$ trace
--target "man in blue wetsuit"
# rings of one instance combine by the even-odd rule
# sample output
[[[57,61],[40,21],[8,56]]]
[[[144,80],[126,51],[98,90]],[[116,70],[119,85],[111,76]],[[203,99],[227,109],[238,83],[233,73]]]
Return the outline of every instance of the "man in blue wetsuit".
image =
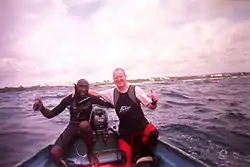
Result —
[[[62,100],[56,107],[51,110],[45,108],[40,98],[33,106],[33,108],[36,112],[38,110],[47,118],[52,118],[56,116],[65,110],[69,105],[70,115],[70,121],[68,125],[64,131],[59,137],[56,141],[55,144],[51,150],[51,154],[55,163],[59,167],[65,167],[66,165],[62,159],[63,155],[76,140],[78,136],[83,139],[87,147],[87,154],[90,162],[92,166],[97,166],[99,162],[98,161],[97,157],[93,154],[92,150],[93,144],[93,136],[90,124],[89,122],[92,109],[92,104],[98,104],[105,107],[114,108],[112,104],[103,100],[98,97],[88,94],[89,88],[89,83],[84,79],[80,79],[75,86],[75,93],[69,95]]]

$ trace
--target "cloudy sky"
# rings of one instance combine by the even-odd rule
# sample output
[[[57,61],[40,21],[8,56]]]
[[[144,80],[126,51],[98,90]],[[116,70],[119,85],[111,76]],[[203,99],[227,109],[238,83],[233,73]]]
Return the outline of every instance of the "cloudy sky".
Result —
[[[154,76],[175,75],[192,75],[208,73],[221,72],[250,71],[250,1],[243,0],[169,0],[43,0],[0,0],[0,87],[10,86],[64,83],[68,81],[74,82],[80,78],[85,78],[91,81],[96,81],[112,78],[112,70],[116,67],[123,67],[127,72],[129,78]]]

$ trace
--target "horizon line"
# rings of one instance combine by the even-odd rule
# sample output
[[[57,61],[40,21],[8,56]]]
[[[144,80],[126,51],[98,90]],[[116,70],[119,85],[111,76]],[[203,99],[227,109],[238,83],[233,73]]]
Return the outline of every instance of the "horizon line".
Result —
[[[246,76],[250,75],[250,72],[226,72],[224,73],[218,73],[202,74],[198,75],[176,76],[153,76],[151,77],[127,79],[128,81],[143,80],[153,81],[149,79],[165,78],[163,79],[166,79],[161,81],[163,81],[179,79],[180,80],[189,80],[193,78],[190,77],[196,77],[194,79],[209,78],[222,77],[220,78],[226,77],[230,77],[227,75]],[[70,86],[72,83],[72,87],[74,84],[74,82],[67,81],[69,82],[67,83],[71,83],[70,85],[65,82],[63,83],[65,84],[59,84],[53,85],[47,84],[43,84],[28,86],[22,86],[24,85],[17,86],[13,86],[7,87],[9,86],[1,87],[0,88],[1,89],[24,88],[41,87],[45,87],[50,86],[54,87],[59,86]],[[108,80],[98,81],[93,81],[89,83],[91,84],[101,85],[110,84],[114,84],[113,81],[111,81],[107,79]],[[222,76],[219,76],[220,74]],[[217,74],[218,76],[216,76]]]

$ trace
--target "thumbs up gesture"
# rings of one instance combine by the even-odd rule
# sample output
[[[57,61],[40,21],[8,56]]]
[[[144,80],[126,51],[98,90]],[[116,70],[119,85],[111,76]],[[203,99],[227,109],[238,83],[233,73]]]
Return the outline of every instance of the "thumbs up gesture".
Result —
[[[151,90],[151,96],[152,100],[157,102],[158,100],[158,96],[154,90]]]

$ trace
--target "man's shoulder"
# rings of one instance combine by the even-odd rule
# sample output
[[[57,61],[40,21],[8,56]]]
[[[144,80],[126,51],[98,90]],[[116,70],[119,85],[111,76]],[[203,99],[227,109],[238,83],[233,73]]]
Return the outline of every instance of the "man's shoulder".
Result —
[[[99,97],[91,94],[88,94],[87,97],[89,97],[91,99],[99,99]]]
[[[141,87],[137,84],[133,84],[129,83],[128,86],[130,87],[139,88]]]
[[[67,94],[64,98],[65,100],[70,101],[70,102],[74,99],[75,95],[74,93],[71,93]]]
[[[70,99],[74,98],[74,93],[72,92],[68,93],[64,98],[66,98]]]
[[[65,97],[65,98],[68,97],[72,97],[73,98],[75,94],[74,92],[69,92]]]
[[[116,88],[108,88],[110,89],[103,90],[98,93],[102,94],[109,94],[113,93]]]
[[[138,85],[133,85],[135,90],[135,92],[140,92],[138,93],[144,92],[142,88]]]
[[[146,96],[146,93],[140,86],[136,85],[135,88],[135,93],[137,98],[143,98],[141,97],[146,98],[147,94]]]
[[[69,105],[72,101],[74,97],[74,94],[72,93],[67,94],[62,100],[61,103],[64,103],[65,105]]]
[[[109,92],[113,91],[115,91],[113,90],[117,88],[115,87],[111,87],[113,88],[109,88],[103,91],[111,91]]]

